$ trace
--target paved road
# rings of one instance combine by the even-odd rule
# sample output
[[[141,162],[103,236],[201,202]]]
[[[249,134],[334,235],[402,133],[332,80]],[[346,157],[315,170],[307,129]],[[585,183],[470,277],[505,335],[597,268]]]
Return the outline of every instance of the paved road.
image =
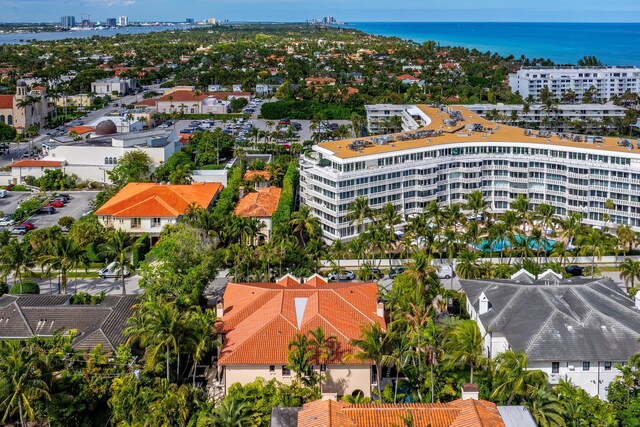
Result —
[[[109,279],[91,278],[78,278],[76,283],[76,278],[69,278],[67,285],[67,293],[82,292],[94,295],[104,292],[111,295],[120,295],[122,292],[122,280],[110,278]],[[54,294],[58,293],[58,282],[55,278],[51,280],[47,279],[39,281],[41,294]],[[125,279],[125,285],[127,294],[142,294],[143,290],[138,286],[139,276],[135,275]]]

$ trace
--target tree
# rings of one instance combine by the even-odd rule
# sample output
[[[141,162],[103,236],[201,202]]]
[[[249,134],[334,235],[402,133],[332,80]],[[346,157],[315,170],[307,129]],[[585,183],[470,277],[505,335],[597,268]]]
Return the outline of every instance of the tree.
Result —
[[[372,212],[367,199],[363,196],[359,196],[349,205],[346,217],[345,218],[350,221],[351,226],[355,223],[359,233],[363,232],[362,226],[366,220],[371,218]]]
[[[287,367],[292,370],[293,370],[295,374],[294,378],[298,386],[303,384],[306,386],[311,386],[316,384],[318,379],[313,369],[313,360],[314,354],[311,348],[311,343],[306,335],[298,332],[288,344]]]
[[[56,239],[50,251],[46,254],[40,257],[39,262],[41,265],[46,266],[50,269],[54,269],[59,271],[60,275],[62,291],[66,294],[67,288],[67,276],[69,271],[76,269],[81,266],[88,268],[89,264],[85,250],[75,243],[73,239],[63,235]]]
[[[250,427],[254,425],[250,406],[244,403],[237,402],[230,399],[224,399],[214,411],[213,424],[216,427]]]
[[[313,351],[313,357],[321,366],[326,364],[334,355],[336,351],[336,346],[338,345],[337,338],[333,335],[327,336],[321,326],[316,329],[309,331],[310,339],[309,345]],[[319,381],[321,392],[322,390],[322,377]]]
[[[541,427],[563,427],[566,425],[564,416],[564,406],[562,401],[544,388],[539,388],[532,398],[527,399],[525,406],[528,409],[537,425]]]
[[[357,348],[358,352],[347,356],[347,358],[352,358],[364,362],[373,361],[376,369],[376,382],[378,398],[382,399],[381,376],[382,366],[387,365],[390,360],[391,342],[389,337],[377,322],[371,324],[360,326],[361,334],[361,338],[350,341],[351,345]]]
[[[445,360],[452,366],[470,367],[470,383],[474,382],[474,368],[485,366],[488,362],[488,358],[483,355],[483,347],[484,337],[481,333],[475,321],[470,320],[463,320],[458,323],[446,334],[444,343],[445,353]]]
[[[293,228],[293,232],[299,234],[302,244],[306,247],[307,242],[305,239],[305,234],[309,238],[313,238],[319,234],[320,227],[320,223],[317,217],[316,217],[311,213],[311,209],[306,205],[301,205],[298,211],[293,213],[291,217],[290,223]]]
[[[122,281],[122,295],[126,295],[125,278],[125,271],[133,272],[134,268],[132,261],[132,257],[133,251],[139,247],[139,244],[135,238],[122,230],[116,230],[109,233],[105,242],[100,247],[100,254],[106,258],[110,262],[115,262],[118,269],[118,276]]]
[[[465,279],[474,279],[479,277],[481,272],[480,265],[478,261],[479,256],[477,252],[473,252],[465,249],[458,254],[456,261],[455,268],[456,272],[460,278]]]
[[[619,264],[620,275],[620,279],[624,281],[627,292],[629,292],[629,287],[635,288],[635,284],[636,280],[640,280],[640,261],[635,261],[630,258],[626,258],[623,262]]]
[[[481,191],[475,191],[467,195],[466,200],[465,209],[472,212],[477,219],[481,214],[484,216],[488,208],[488,204]]]
[[[543,371],[527,369],[527,355],[523,352],[515,352],[510,350],[499,354],[495,359],[496,369],[493,392],[490,398],[494,399],[507,396],[506,405],[511,405],[515,398],[518,403],[534,397],[539,389],[546,386],[547,382],[547,376]]]
[[[4,275],[7,275],[13,272],[14,274],[14,285],[16,282],[16,278],[22,285],[22,278],[23,274],[30,272],[33,267],[35,267],[35,258],[32,252],[31,247],[27,242],[21,242],[16,239],[11,239],[8,244],[0,249],[0,268]]]
[[[16,138],[17,134],[16,129],[12,126],[10,126],[4,123],[5,122],[0,122],[0,142],[8,141],[12,141]]]
[[[412,255],[408,263],[406,264],[404,274],[412,278],[416,286],[416,301],[422,300],[429,275],[436,271],[435,267],[431,264],[432,259],[425,251],[417,250]]]
[[[578,236],[576,242],[579,249],[578,253],[582,256],[591,255],[591,261],[592,277],[595,277],[595,262],[596,258],[601,259],[609,245],[605,235],[602,230],[594,228],[588,228],[585,233]]]
[[[152,161],[148,154],[140,150],[127,151],[118,161],[117,166],[106,173],[116,187],[121,188],[131,182],[145,182],[149,181],[151,174],[151,169]]]

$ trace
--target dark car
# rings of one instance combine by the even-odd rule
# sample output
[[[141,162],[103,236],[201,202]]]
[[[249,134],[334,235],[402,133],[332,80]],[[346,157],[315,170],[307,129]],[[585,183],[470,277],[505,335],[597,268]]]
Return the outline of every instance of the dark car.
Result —
[[[52,206],[44,206],[40,208],[39,208],[37,212],[37,213],[42,214],[54,214],[56,211],[54,207]]]
[[[405,268],[403,267],[392,267],[389,273],[389,277],[392,279],[396,276],[402,274],[405,270]]]
[[[384,276],[384,275],[379,268],[372,268],[369,280],[379,280],[383,278]]]
[[[67,193],[60,193],[56,196],[58,197],[61,197],[66,199],[69,200],[71,198],[69,194]]]
[[[576,265],[570,265],[565,268],[566,272],[572,276],[582,276],[584,268],[580,266]]]
[[[298,122],[292,122],[291,125],[296,129],[294,130],[300,131],[302,129],[302,125]]]

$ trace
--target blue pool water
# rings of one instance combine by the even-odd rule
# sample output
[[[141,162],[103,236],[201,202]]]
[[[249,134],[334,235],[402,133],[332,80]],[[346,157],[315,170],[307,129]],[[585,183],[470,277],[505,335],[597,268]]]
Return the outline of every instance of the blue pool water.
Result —
[[[511,248],[511,243],[507,240],[500,241],[496,240],[490,245],[488,240],[486,238],[474,247],[480,250],[497,252],[503,250]],[[554,240],[550,239],[546,239],[545,250],[551,250],[555,242]],[[530,249],[534,250],[538,250],[538,243],[531,241],[528,245]],[[522,236],[516,236],[516,239],[519,244],[522,240]]]

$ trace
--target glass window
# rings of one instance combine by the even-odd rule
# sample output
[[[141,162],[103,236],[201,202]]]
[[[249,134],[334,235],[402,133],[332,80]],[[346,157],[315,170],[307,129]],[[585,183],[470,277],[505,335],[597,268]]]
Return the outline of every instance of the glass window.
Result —
[[[131,228],[140,228],[141,224],[141,218],[132,218],[131,221]]]
[[[552,362],[552,373],[556,374],[559,373],[559,362]]]
[[[275,373],[275,365],[270,365],[269,368],[269,372],[271,373]]]
[[[583,362],[583,371],[589,371],[590,369],[590,362],[584,361]]]
[[[605,361],[604,364],[604,370],[608,370],[607,371],[612,369],[612,362],[610,361]]]
[[[161,218],[152,218],[152,227],[160,227],[161,223]]]
[[[291,370],[285,365],[283,365],[282,368],[282,376],[285,377],[291,376]]]

